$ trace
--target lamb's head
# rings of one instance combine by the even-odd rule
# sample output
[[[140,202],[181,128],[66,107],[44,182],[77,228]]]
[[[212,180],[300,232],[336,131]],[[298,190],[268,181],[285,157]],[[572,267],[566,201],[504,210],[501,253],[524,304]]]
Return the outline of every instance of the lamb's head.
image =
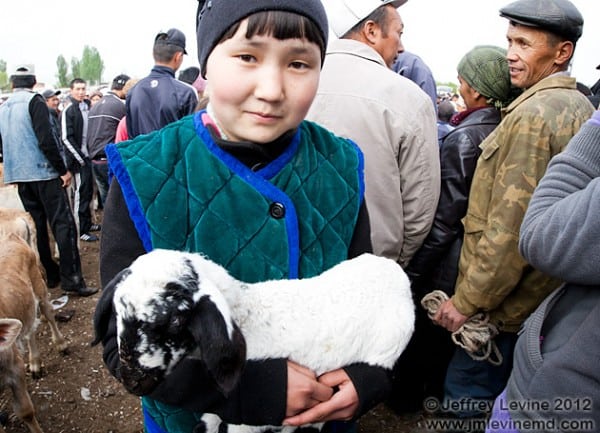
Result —
[[[113,280],[116,287],[113,301],[116,312],[121,381],[129,392],[138,395],[147,395],[187,356],[200,359],[225,394],[237,384],[245,359],[246,349],[244,338],[231,317],[230,309],[219,287],[232,281],[215,281],[215,276],[232,279],[226,272],[211,272],[216,264],[199,255],[165,250],[156,250],[140,257]]]

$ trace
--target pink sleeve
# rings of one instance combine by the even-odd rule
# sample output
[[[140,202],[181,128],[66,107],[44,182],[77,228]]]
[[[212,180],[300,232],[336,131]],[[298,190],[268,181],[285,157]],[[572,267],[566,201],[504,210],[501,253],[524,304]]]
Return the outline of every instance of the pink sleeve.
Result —
[[[125,115],[119,122],[119,123],[116,130],[115,143],[117,143],[128,140],[128,137],[126,124],[126,120]]]

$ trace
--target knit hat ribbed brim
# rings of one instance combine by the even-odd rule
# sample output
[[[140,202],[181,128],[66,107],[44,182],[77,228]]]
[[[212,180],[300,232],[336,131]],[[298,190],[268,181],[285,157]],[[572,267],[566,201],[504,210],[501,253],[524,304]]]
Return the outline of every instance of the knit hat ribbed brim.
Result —
[[[325,46],[327,45],[328,33],[328,22],[326,13],[320,0],[244,0],[240,1],[232,0],[199,0],[199,13],[197,20],[197,27],[198,57],[202,76],[205,77],[207,58],[223,35],[235,24],[248,16],[258,12],[271,11],[285,11],[295,13],[311,19],[320,29]]]
[[[496,103],[500,103],[503,107],[511,98],[511,82],[507,59],[506,58],[507,51],[503,48],[490,45],[477,46],[464,55],[460,61],[457,68],[458,75],[463,79],[474,89],[482,95]]]

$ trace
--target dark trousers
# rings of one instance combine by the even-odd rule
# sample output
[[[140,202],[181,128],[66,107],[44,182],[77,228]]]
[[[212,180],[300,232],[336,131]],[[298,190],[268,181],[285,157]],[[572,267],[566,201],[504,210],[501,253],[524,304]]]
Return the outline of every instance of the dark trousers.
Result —
[[[69,205],[67,193],[61,185],[61,180],[58,178],[54,180],[18,183],[18,192],[25,210],[31,214],[37,231],[37,246],[41,261],[46,271],[48,282],[60,281],[63,290],[76,290],[86,286],[82,275],[80,258],[77,241],[77,228]],[[49,242],[48,223],[58,246],[60,257],[60,267],[53,259]]]
[[[423,308],[418,306],[416,310],[415,330],[408,345],[395,365],[393,371],[393,381],[392,392],[385,404],[398,414],[409,413],[416,413],[424,408],[423,403],[428,398],[433,397],[441,401],[444,394],[444,381],[448,365],[456,347],[451,338],[451,334],[445,329],[433,323]]]
[[[85,165],[80,167],[79,172],[73,175],[75,183],[74,188],[74,195],[73,212],[79,217],[79,228],[80,234],[88,233],[90,231],[92,223],[91,212],[91,202],[93,198],[93,189],[94,181],[92,169],[92,164],[90,160],[86,159]]]
[[[503,362],[497,366],[485,361],[474,360],[464,349],[457,347],[448,367],[445,382],[445,394],[444,398],[450,402],[459,402],[464,399],[487,402],[490,409],[496,397],[502,392],[505,387],[512,369],[514,348],[518,337],[516,333],[500,332],[494,340],[503,358]],[[453,412],[456,416],[463,418],[481,416],[486,414],[480,411],[466,409]]]
[[[99,208],[103,208],[106,198],[108,190],[109,185],[108,172],[108,165],[106,159],[100,161],[92,160],[93,174],[96,182],[98,193]]]

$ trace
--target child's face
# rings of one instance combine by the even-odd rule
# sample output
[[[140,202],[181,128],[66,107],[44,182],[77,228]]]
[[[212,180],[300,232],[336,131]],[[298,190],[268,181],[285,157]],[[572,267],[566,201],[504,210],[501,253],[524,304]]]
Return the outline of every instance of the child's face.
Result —
[[[245,38],[247,23],[244,19],[233,38],[226,40],[215,47],[207,59],[207,91],[217,122],[230,141],[249,141],[257,143],[266,143],[272,141],[288,131],[297,127],[304,118],[315,96],[319,81],[321,62],[321,54],[318,46],[305,39],[295,39],[279,40],[269,36],[254,36],[250,39]]]

